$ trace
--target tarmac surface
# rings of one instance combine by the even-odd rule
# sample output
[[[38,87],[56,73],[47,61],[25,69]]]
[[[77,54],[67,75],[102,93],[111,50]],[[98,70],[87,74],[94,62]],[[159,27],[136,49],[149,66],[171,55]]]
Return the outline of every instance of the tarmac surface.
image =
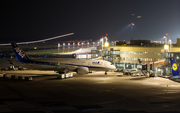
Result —
[[[32,76],[34,81],[22,81],[6,79],[0,79],[0,112],[31,113],[49,113],[76,112],[115,113],[128,113],[132,112],[143,113],[152,112],[159,113],[176,113],[180,112],[180,83],[172,81],[168,79],[157,77],[153,77],[147,78],[143,76],[139,77],[123,76],[122,73],[112,72],[108,72],[108,74],[104,76],[104,72],[98,72],[90,73],[87,75],[77,75],[75,72],[73,78],[61,79],[57,79],[58,74],[52,71],[46,71],[27,70],[23,71],[3,71],[0,73],[7,73],[10,75],[14,75]]]

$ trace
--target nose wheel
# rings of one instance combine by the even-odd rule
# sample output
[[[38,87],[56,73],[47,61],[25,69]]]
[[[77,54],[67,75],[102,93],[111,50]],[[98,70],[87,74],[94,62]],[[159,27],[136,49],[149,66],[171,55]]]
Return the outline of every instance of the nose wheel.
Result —
[[[105,72],[105,75],[107,75],[107,72]]]

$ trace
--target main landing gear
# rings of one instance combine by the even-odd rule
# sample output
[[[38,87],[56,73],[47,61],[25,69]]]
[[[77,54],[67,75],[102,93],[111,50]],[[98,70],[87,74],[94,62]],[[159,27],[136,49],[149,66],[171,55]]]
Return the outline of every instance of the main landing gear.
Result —
[[[107,75],[107,72],[105,70],[105,75]]]

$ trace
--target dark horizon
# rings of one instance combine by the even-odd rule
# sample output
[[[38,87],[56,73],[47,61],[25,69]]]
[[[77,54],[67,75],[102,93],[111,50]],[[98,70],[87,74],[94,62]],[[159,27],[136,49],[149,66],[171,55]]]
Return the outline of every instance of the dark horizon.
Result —
[[[80,1],[82,0],[71,1],[73,0],[49,1],[37,1],[33,0],[29,1],[11,1],[1,0],[0,3],[1,10],[0,27],[0,42],[5,42],[14,41],[19,42],[39,40],[74,32],[74,35],[62,38],[62,40],[70,40],[75,39],[80,40],[85,39],[91,39],[94,41],[98,40],[107,33],[109,40],[124,40],[128,41],[128,40],[132,39],[132,34],[131,27],[127,25],[133,22],[135,24],[133,28],[133,39],[149,40],[160,41],[164,41],[163,36],[168,32],[168,38],[171,38],[173,42],[176,41],[176,38],[180,38],[180,6],[179,8],[180,1],[178,0],[137,0],[122,0],[120,1],[116,0],[112,1],[104,0],[100,0],[96,1],[88,0]]]

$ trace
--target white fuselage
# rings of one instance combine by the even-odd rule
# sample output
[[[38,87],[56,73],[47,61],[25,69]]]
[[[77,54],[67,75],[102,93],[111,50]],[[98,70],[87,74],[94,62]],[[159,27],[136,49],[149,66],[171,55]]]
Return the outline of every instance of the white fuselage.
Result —
[[[107,61],[101,60],[84,60],[63,58],[47,58],[43,59],[33,60],[33,62],[24,63],[14,62],[12,62],[16,65],[22,66],[30,69],[41,70],[59,70],[57,69],[64,67],[62,68],[67,68],[71,71],[72,70],[74,70],[79,67],[86,67],[90,70],[88,71],[104,71],[115,70],[115,66],[113,65],[111,65],[111,63]]]

